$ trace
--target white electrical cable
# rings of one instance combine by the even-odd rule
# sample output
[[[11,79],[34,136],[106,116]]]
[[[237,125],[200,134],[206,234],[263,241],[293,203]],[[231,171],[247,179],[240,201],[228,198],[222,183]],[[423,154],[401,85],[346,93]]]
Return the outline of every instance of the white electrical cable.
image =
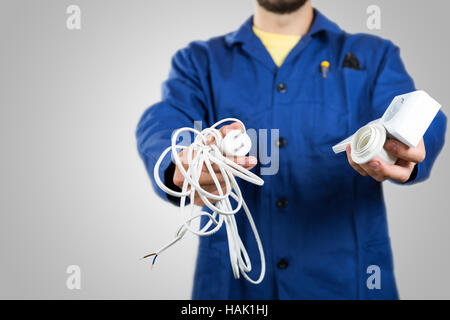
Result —
[[[244,200],[235,176],[257,185],[261,186],[265,183],[261,178],[240,166],[223,155],[223,153],[229,156],[241,156],[247,154],[251,147],[251,142],[246,132],[244,124],[238,119],[228,118],[215,123],[212,127],[199,131],[189,127],[179,129],[172,135],[172,144],[161,155],[154,168],[154,175],[157,185],[168,194],[180,198],[180,211],[184,219],[183,224],[179,227],[173,240],[154,253],[144,257],[154,256],[153,265],[157,256],[181,239],[188,231],[199,236],[208,236],[217,232],[225,222],[228,241],[230,261],[234,277],[238,279],[241,273],[245,279],[254,284],[260,284],[265,274],[265,258],[261,241],[252,216]],[[258,280],[253,280],[246,274],[252,270],[250,258],[244,245],[239,235],[235,215],[243,207],[257,243],[261,261],[261,271]],[[177,167],[185,179],[180,193],[170,189],[159,178],[159,168],[164,158],[170,151]],[[212,194],[201,187],[199,181],[202,171],[203,165],[205,165],[217,188],[219,195]],[[239,122],[244,130],[233,130],[223,138],[217,127],[226,122]],[[177,144],[178,136],[184,132],[191,132],[196,135],[193,143],[188,147]],[[197,212],[194,204],[196,192],[207,207],[212,210],[213,214],[203,211]],[[198,219],[205,215],[209,220],[204,227],[197,231],[192,228],[191,221]],[[226,193],[223,192],[212,165],[217,164],[226,186]],[[188,169],[186,171],[179,156],[179,149],[187,150]],[[189,213],[185,212],[187,196],[190,196]],[[231,204],[230,197],[238,203],[234,209]],[[208,140],[213,135],[214,141],[210,144]],[[211,203],[209,199],[217,200],[216,204]]]

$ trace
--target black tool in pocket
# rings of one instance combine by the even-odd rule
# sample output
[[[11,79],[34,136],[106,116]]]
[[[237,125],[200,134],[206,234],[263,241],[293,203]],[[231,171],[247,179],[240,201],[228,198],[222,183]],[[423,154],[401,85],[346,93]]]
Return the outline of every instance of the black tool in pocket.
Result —
[[[352,53],[350,52],[346,54],[346,55],[343,62],[343,68],[348,68],[356,70],[361,70],[361,66],[359,61],[358,58]]]

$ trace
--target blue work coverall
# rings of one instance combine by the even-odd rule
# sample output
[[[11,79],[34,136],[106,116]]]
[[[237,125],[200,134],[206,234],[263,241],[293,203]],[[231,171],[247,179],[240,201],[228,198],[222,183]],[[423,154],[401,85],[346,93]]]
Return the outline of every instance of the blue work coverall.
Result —
[[[243,121],[248,129],[279,129],[279,139],[268,142],[270,148],[279,148],[279,169],[276,175],[261,175],[266,183],[261,187],[240,181],[244,197],[253,215],[262,240],[267,263],[267,272],[261,285],[252,285],[244,279],[235,280],[230,266],[225,227],[212,236],[200,238],[193,293],[195,299],[398,299],[382,188],[382,184],[369,177],[363,177],[351,168],[344,153],[335,156],[331,146],[354,133],[360,127],[382,115],[395,96],[413,91],[415,87],[402,62],[398,48],[391,42],[372,35],[347,33],[315,9],[315,18],[309,31],[292,50],[279,69],[253,31],[251,17],[235,32],[205,41],[194,41],[174,55],[168,80],[163,83],[162,100],[146,110],[138,125],[137,132],[138,149],[147,169],[156,192],[165,199],[169,199],[155,184],[153,168],[162,151],[170,145],[171,135],[176,128],[194,126],[194,121],[203,120],[203,129],[224,118],[234,117]],[[408,184],[421,182],[429,176],[433,164],[444,143],[446,116],[439,111],[424,137],[427,154],[425,161],[417,165]],[[258,277],[260,270],[258,250],[245,214],[241,210],[236,217],[240,234],[252,259],[252,278]],[[369,289],[366,283],[369,276],[367,269],[374,264],[380,268],[381,289]],[[170,157],[166,157],[159,172],[169,186],[173,172]],[[348,52],[359,61],[360,68],[343,67]],[[331,63],[326,78],[322,76],[320,65],[325,60]],[[258,175],[261,168],[259,164],[254,170]]]

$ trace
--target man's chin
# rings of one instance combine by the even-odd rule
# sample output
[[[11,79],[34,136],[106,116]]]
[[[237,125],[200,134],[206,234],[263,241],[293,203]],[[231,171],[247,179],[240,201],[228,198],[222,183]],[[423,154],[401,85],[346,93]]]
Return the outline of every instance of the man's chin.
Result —
[[[288,14],[296,11],[302,7],[308,0],[257,0],[258,4],[267,11],[279,14]]]

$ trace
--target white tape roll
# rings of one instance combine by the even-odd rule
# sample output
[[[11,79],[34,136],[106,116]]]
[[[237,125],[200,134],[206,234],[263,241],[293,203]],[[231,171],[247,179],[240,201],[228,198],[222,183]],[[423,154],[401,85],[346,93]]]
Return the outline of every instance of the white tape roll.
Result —
[[[377,156],[389,163],[393,165],[396,161],[398,159],[384,149],[384,144],[386,140],[386,131],[384,127],[376,122],[365,126],[359,129],[352,138],[351,143],[351,156],[354,162],[358,164],[363,164],[370,161]]]

